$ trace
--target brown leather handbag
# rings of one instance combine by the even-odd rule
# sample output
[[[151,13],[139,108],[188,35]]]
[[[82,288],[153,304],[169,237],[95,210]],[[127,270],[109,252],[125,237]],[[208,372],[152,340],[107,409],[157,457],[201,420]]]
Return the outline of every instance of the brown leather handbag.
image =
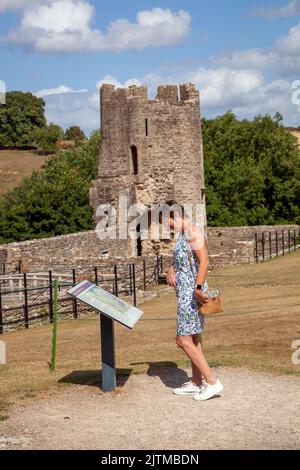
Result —
[[[220,289],[216,288],[208,290],[205,294],[208,298],[208,302],[206,304],[202,304],[199,301],[199,314],[206,315],[211,315],[220,313],[224,312],[223,300],[220,293]],[[192,260],[192,255],[191,251],[187,245],[186,240],[185,243],[186,248],[189,259],[190,266],[193,274],[194,275]],[[204,236],[209,255],[210,255],[205,235]],[[212,268],[214,269],[213,263]]]

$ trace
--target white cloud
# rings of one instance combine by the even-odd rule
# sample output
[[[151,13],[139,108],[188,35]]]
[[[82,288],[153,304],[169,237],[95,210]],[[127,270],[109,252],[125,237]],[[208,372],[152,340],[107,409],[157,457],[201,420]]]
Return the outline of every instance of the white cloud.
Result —
[[[133,84],[149,86],[149,98],[154,98],[159,84],[175,84],[189,82],[193,82],[200,91],[201,95],[201,110],[203,116],[210,118],[220,115],[231,109],[240,118],[252,119],[255,115],[268,113],[273,115],[278,111],[282,114],[287,125],[298,126],[300,122],[300,107],[292,103],[292,82],[280,79],[267,82],[260,72],[251,70],[232,70],[224,67],[208,68],[201,67],[195,70],[184,72],[179,75],[161,76],[157,74],[148,74],[142,77],[129,79],[123,83],[109,74],[96,83],[96,91],[86,92],[76,91],[69,87],[61,86],[51,89],[49,93],[45,90],[36,93],[42,93],[46,102],[46,116],[48,121],[57,123],[65,128],[74,125],[78,125],[87,133],[100,126],[100,109],[99,88],[104,83],[112,84],[119,88],[127,87]]]
[[[41,90],[36,92],[35,95],[40,98],[43,98],[47,96],[58,95],[64,94],[67,93],[85,93],[89,91],[85,89],[79,90],[73,90],[72,88],[62,85],[55,88]]]
[[[264,7],[258,8],[254,10],[254,16],[259,16],[264,17],[270,19],[281,17],[286,17],[295,16],[300,14],[300,0],[291,0],[291,1],[284,5],[280,7]]]
[[[240,51],[241,50],[233,50],[228,54],[220,56],[214,56],[210,58],[210,63],[215,66],[222,66],[232,68],[237,70],[246,68],[250,69],[263,71],[264,70],[276,72],[279,76],[300,75],[300,21],[298,24],[291,28],[286,35],[278,39],[271,48],[267,49],[259,48]]]
[[[37,5],[33,2],[25,8],[20,25],[16,28],[10,30],[1,40],[3,42],[20,45],[30,51],[49,52],[115,51],[130,49],[143,49],[147,47],[153,47],[174,45],[183,41],[190,31],[191,16],[186,12],[182,10],[176,13],[168,9],[155,8],[138,12],[135,23],[131,23],[126,19],[120,19],[112,21],[105,32],[92,28],[92,22],[95,17],[95,7],[85,0],[53,0]]]
[[[116,78],[111,75],[106,75],[105,77],[98,82],[96,86],[97,90],[99,90],[103,84],[109,84],[113,85],[117,88],[125,88],[134,85],[140,86],[141,84],[140,80],[136,78],[129,79],[123,83],[119,82]]]
[[[15,10],[22,9],[33,4],[37,4],[38,2],[38,0],[0,0],[0,12],[8,10]]]

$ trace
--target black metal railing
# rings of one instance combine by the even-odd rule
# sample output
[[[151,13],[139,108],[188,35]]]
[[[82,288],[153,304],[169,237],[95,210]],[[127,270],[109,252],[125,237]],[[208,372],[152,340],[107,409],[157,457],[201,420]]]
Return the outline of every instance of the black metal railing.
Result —
[[[300,229],[276,230],[267,232],[255,233],[255,242],[254,255],[256,263],[263,262],[281,256],[285,256],[286,254],[296,250],[298,245],[300,244]]]
[[[169,257],[157,256],[135,262],[98,266],[83,272],[74,268],[70,274],[58,274],[53,271],[45,273],[28,273],[0,276],[0,334],[10,328],[22,326],[28,329],[31,324],[43,320],[52,323],[53,319],[53,313],[54,297],[53,292],[55,279],[59,281],[59,293],[60,317],[77,319],[81,312],[88,308],[78,304],[76,300],[67,295],[67,291],[83,279],[87,279],[104,288],[115,295],[125,297],[137,306],[137,290],[146,290],[151,285],[157,284],[164,273],[164,269],[169,269]]]

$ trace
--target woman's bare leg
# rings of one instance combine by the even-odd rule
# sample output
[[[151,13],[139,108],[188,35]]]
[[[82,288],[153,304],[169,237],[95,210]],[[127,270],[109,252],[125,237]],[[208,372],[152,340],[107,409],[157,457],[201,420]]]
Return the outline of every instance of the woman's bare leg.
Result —
[[[201,386],[203,382],[203,377],[202,372],[200,372],[197,366],[191,361],[192,370],[193,374],[193,383],[199,386]],[[196,347],[201,351],[200,335],[195,335],[191,338],[193,338],[193,341]]]
[[[191,361],[194,365],[194,367],[198,369],[198,373],[203,375],[207,383],[212,385],[216,383],[216,380],[209,366],[203,353],[200,341],[198,346],[195,345],[194,341],[192,336],[187,336],[185,337],[177,337],[177,344],[187,355]]]

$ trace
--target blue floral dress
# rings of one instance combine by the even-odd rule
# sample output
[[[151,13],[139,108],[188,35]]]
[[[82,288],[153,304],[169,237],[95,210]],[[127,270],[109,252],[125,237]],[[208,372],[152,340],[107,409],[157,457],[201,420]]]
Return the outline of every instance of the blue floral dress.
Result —
[[[177,316],[177,336],[192,336],[202,333],[204,329],[204,316],[199,314],[198,309],[199,303],[195,294],[195,280],[199,267],[199,262],[193,251],[189,241],[183,233],[173,247],[174,267],[176,275]],[[187,249],[190,250],[193,267],[193,272],[192,272]],[[203,289],[204,291],[208,291],[208,284],[206,279]]]

